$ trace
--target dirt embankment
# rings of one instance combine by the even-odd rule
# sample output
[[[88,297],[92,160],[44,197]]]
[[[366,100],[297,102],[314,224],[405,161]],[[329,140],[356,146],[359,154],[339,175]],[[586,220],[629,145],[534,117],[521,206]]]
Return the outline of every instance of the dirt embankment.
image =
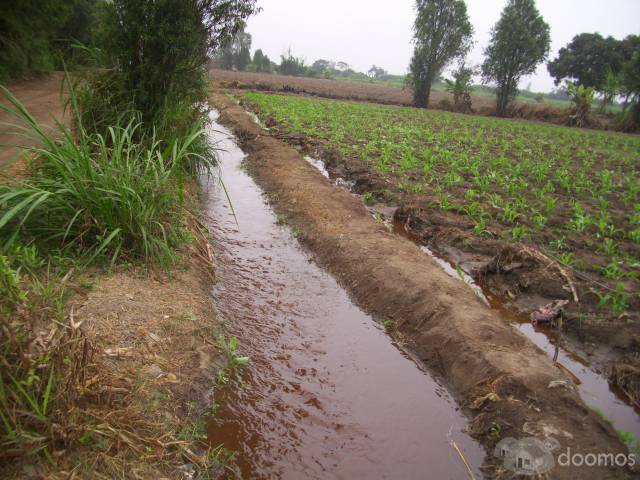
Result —
[[[551,435],[560,442],[562,452],[569,446],[573,452],[626,452],[610,426],[584,404],[573,388],[549,388],[554,380],[572,381],[547,356],[482,303],[466,285],[448,276],[413,244],[389,232],[372,218],[360,201],[351,194],[336,189],[318,172],[304,161],[298,152],[265,133],[243,110],[221,94],[212,94],[212,101],[221,111],[221,122],[234,130],[247,152],[249,168],[260,184],[274,198],[275,208],[295,226],[302,240],[351,292],[357,300],[384,321],[394,322],[396,334],[443,379],[470,415],[472,432],[490,451],[501,438]],[[553,478],[574,478],[577,474],[586,479],[625,478],[627,473],[619,469],[593,468],[579,469],[557,467]],[[492,466],[492,477],[504,473],[496,462]],[[489,453],[488,462],[495,462]]]

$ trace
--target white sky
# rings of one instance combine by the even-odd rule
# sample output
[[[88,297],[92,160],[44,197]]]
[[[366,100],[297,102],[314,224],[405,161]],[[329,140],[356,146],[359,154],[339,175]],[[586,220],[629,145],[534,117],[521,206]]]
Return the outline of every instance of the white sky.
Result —
[[[395,74],[406,73],[412,51],[411,33],[414,16],[414,0],[258,0],[263,11],[248,21],[248,31],[253,37],[253,50],[260,48],[275,62],[290,46],[294,55],[304,57],[308,65],[319,58],[347,62],[356,70],[366,72],[373,63]],[[555,58],[558,50],[570,42],[574,35],[584,32],[595,32],[620,38],[632,33],[640,35],[640,0],[537,0],[538,9],[550,26],[552,42],[550,58]],[[489,39],[489,31],[498,19],[507,0],[467,0],[468,11],[474,28],[475,45],[468,58],[472,64],[481,64],[483,57],[483,51]],[[548,91],[554,86],[545,64],[541,64],[536,74],[526,78],[520,83],[523,88],[531,82],[533,91]]]

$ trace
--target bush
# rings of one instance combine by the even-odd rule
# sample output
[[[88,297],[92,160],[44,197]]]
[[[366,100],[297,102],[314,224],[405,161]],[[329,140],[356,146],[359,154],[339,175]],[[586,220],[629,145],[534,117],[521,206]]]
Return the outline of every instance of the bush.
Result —
[[[188,134],[159,141],[156,136],[141,131],[140,116],[132,113],[125,114],[104,134],[86,131],[79,120],[76,138],[65,126],[58,125],[59,140],[55,140],[31,117],[22,104],[3,88],[13,108],[1,108],[23,123],[23,131],[38,142],[39,146],[26,149],[35,156],[33,177],[17,184],[0,186],[0,236],[6,246],[20,241],[27,243],[34,241],[46,248],[72,250],[90,262],[100,256],[108,255],[113,263],[121,255],[165,262],[172,258],[172,249],[181,239],[180,202],[185,173],[211,169],[215,163],[213,157],[204,150],[207,146],[202,125],[196,124]]]
[[[577,86],[571,82],[567,82],[567,91],[571,96],[571,100],[574,105],[572,114],[569,118],[569,124],[579,127],[586,127],[592,123],[591,116],[591,109],[595,93],[595,89],[592,87],[585,87],[582,85]]]

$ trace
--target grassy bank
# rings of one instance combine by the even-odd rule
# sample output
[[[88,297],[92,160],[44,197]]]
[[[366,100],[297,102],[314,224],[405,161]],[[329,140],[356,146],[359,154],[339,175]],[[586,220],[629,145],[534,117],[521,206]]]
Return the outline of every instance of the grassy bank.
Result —
[[[0,461],[8,475],[68,475],[72,472],[93,478],[125,478],[133,468],[145,477],[173,474],[185,463],[202,478],[221,467],[227,454],[222,447],[210,449],[202,427],[209,405],[202,401],[218,371],[228,369],[229,345],[212,312],[208,294],[212,265],[207,233],[200,220],[197,175],[215,174],[216,158],[205,132],[206,110],[192,111],[184,131],[149,128],[136,113],[124,113],[103,130],[85,121],[87,85],[66,85],[70,92],[71,127],[60,123],[52,131],[40,125],[19,100],[4,89],[0,107],[12,117],[13,129],[30,138],[21,160],[29,162],[29,177],[14,178],[0,186],[0,426]]]

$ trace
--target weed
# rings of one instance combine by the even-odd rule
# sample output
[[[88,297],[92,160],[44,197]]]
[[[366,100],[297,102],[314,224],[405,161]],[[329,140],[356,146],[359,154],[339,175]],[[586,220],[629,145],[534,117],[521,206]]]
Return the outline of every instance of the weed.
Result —
[[[374,203],[374,199],[373,194],[372,192],[367,192],[363,194],[363,201],[366,205],[370,205]]]

